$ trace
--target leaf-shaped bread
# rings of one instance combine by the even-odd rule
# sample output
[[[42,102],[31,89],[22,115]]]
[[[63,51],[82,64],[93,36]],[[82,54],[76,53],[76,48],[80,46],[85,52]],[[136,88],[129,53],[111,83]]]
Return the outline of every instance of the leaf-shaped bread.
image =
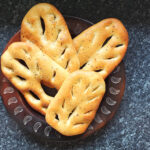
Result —
[[[21,29],[21,40],[25,42],[31,42],[35,44],[45,53],[50,57],[57,63],[69,72],[72,72],[78,69],[79,69],[79,60],[76,54],[76,51],[73,45],[73,41],[69,32],[68,28],[64,19],[60,12],[56,9],[53,5],[45,3],[41,3],[32,7],[25,16],[22,22]]]
[[[16,42],[16,43],[11,44],[6,51],[2,54],[1,59],[1,68],[3,73],[24,96],[31,107],[43,114],[47,113],[46,112],[46,109],[53,98],[45,93],[43,89],[41,83],[50,87],[54,87],[58,89],[62,86],[61,85],[65,79],[69,74],[68,72],[56,63],[49,57],[41,51],[40,50],[36,45],[29,43],[20,42]]]
[[[107,19],[105,19],[94,25],[90,27],[84,31],[76,37],[73,40],[75,47],[76,48],[80,63],[80,67],[84,70],[99,72],[102,76],[105,79],[114,69],[121,61],[123,58],[126,52],[128,44],[128,34],[125,28],[121,22],[117,19],[111,18]]]
[[[75,71],[69,75],[63,83],[57,94],[54,99],[50,104],[48,107],[46,114],[46,120],[48,123],[50,125],[63,135],[70,136],[81,134],[85,131],[91,122],[93,120],[100,103],[105,92],[105,83],[103,79],[99,73],[82,71]]]

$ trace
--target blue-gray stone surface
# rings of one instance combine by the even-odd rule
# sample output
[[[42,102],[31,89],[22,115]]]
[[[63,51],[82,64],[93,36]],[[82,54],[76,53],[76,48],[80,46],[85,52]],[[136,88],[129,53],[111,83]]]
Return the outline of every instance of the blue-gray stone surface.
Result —
[[[29,9],[35,4],[39,2],[48,2],[54,4],[62,13],[62,14],[80,17],[95,23],[105,18],[111,17],[115,17],[121,20],[126,27],[129,33],[129,38],[130,38],[128,50],[124,59],[126,70],[126,87],[124,96],[120,106],[115,116],[98,134],[78,143],[52,143],[47,141],[45,142],[37,138],[35,138],[27,132],[23,131],[17,124],[8,114],[0,98],[0,150],[24,150],[29,149],[34,150],[44,150],[48,149],[57,150],[118,150],[150,150],[150,1],[148,0],[77,0],[38,0],[40,1],[32,0],[0,0],[0,51],[1,53],[6,44],[16,31],[20,28],[21,20]]]

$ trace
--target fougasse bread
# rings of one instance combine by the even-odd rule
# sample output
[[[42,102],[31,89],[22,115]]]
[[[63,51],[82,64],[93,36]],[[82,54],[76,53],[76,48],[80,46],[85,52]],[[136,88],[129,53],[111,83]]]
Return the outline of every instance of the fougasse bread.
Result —
[[[87,128],[94,118],[97,110],[105,92],[105,83],[104,79],[109,75],[122,60],[126,52],[128,44],[128,34],[122,23],[117,19],[111,18],[103,20],[85,30],[72,40],[70,33],[63,17],[61,14],[53,5],[45,3],[41,3],[32,7],[23,19],[21,27],[21,42],[11,44],[6,51],[2,54],[1,63],[2,72],[24,96],[31,107],[36,110],[45,115],[47,123],[63,135],[72,136],[84,133]],[[58,91],[55,97],[46,94],[41,85],[43,84],[51,88],[56,88]]]
[[[16,42],[16,43],[11,44],[6,51],[2,54],[1,59],[1,68],[3,73],[13,84],[24,96],[27,101],[32,108],[38,111],[44,115],[49,104],[53,97],[46,94],[43,89],[41,85],[41,84],[45,84],[46,86],[53,87],[58,89],[62,86],[61,85],[65,79],[69,74],[67,71],[56,63],[49,57],[40,50],[36,45],[29,43],[20,42]]]
[[[77,56],[75,48],[73,45],[73,41],[69,32],[68,28],[64,19],[60,12],[52,5],[47,3],[39,3],[31,8],[25,16],[22,22],[21,29],[21,41],[26,42],[30,42],[35,44],[45,53],[50,57],[57,63],[69,72],[72,72],[79,69],[79,60]]]
[[[118,19],[112,18],[107,18],[109,19],[105,19],[90,27],[77,36],[73,39],[74,45],[76,49],[77,53],[80,63],[80,68],[83,70],[93,71],[98,72],[101,74],[104,79],[108,76],[121,61],[123,58],[126,52],[128,44],[128,35],[127,31],[123,25]]]
[[[79,71],[75,71],[69,75],[63,83],[56,96],[54,101],[52,101],[47,110],[46,116],[46,120],[48,124],[49,124],[55,129],[62,134],[67,136],[71,136],[80,134],[84,133],[87,128],[91,122],[94,118],[97,110],[105,92],[105,82],[103,78],[102,78],[100,74],[93,72]]]

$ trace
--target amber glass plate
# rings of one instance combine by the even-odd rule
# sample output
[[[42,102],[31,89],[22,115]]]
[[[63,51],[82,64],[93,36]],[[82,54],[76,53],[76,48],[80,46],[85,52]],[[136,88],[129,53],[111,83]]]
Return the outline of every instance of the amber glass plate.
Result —
[[[13,118],[25,129],[31,133],[43,138],[46,138],[52,141],[69,141],[82,139],[97,132],[99,130],[113,117],[122,99],[125,87],[125,71],[123,62],[121,62],[115,70],[110,74],[106,80],[106,92],[101,104],[96,114],[95,118],[84,134],[78,135],[79,136],[68,137],[61,135],[46,123],[44,116],[43,116],[31,108],[26,102],[24,98],[20,92],[5,78],[0,69],[0,94],[2,98],[4,105]],[[87,28],[92,25],[92,23],[88,21],[75,17],[67,16],[65,18],[72,36],[73,37],[77,36],[78,34]],[[10,44],[17,41],[20,41],[20,31],[18,31],[11,39],[4,50],[5,51]]]

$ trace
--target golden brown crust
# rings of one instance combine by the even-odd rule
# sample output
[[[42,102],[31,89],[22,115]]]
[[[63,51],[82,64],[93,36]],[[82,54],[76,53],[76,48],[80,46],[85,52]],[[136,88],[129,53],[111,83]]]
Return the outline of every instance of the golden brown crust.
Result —
[[[69,73],[41,51],[39,49],[37,46],[30,43],[18,42],[11,44],[6,51],[2,54],[1,59],[1,68],[3,73],[13,84],[19,90],[20,90],[30,105],[32,107],[36,110],[45,115],[46,111],[47,106],[48,107],[49,103],[53,98],[45,93],[41,85],[41,83],[49,86],[50,87],[54,87],[58,89],[62,86],[61,85],[66,77],[67,77]],[[33,96],[32,91],[38,98],[38,99]]]
[[[84,66],[83,70],[95,71],[100,73],[104,79],[108,76],[121,61],[123,58],[126,52],[128,44],[128,34],[125,28],[121,22],[117,19],[111,18],[107,19],[105,19],[98,23],[90,27],[84,31],[73,40],[80,62],[80,66]],[[108,40],[108,41],[106,44],[107,39]],[[107,38],[112,38],[110,39]]]
[[[46,3],[41,3],[31,8],[22,21],[21,30],[21,40],[25,42],[12,43],[3,55],[2,54],[1,65],[2,71],[7,78],[14,84],[17,89],[21,91],[25,98],[32,108],[38,111],[44,115],[46,114],[46,121],[54,128],[63,135],[70,136],[76,135],[84,133],[87,128],[95,116],[97,110],[105,92],[105,84],[104,80],[119,63],[120,63],[124,56],[128,45],[128,34],[124,26],[119,20],[112,18],[106,19],[96,24],[84,31],[72,41],[69,31],[63,17],[55,7]],[[59,90],[56,96],[52,97],[46,94],[41,85],[42,84],[56,88]],[[77,71],[80,66],[83,70]],[[37,95],[37,98],[33,95]]]
[[[100,74],[94,72],[78,71],[74,71],[76,72],[70,74],[63,83],[59,91],[55,97],[55,100],[51,102],[47,110],[46,117],[46,121],[54,128],[62,134],[67,136],[71,136],[81,134],[85,131],[93,119],[105,92],[105,83],[103,79]]]
[[[68,72],[72,72],[78,69],[79,69],[79,62],[78,58],[76,54],[76,51],[73,45],[73,42],[71,37],[67,26],[63,17],[59,11],[52,5],[45,3],[41,3],[32,7],[25,16],[22,22],[21,29],[21,40],[27,42],[31,42],[35,44],[45,53],[61,66],[66,69],[67,69]]]

